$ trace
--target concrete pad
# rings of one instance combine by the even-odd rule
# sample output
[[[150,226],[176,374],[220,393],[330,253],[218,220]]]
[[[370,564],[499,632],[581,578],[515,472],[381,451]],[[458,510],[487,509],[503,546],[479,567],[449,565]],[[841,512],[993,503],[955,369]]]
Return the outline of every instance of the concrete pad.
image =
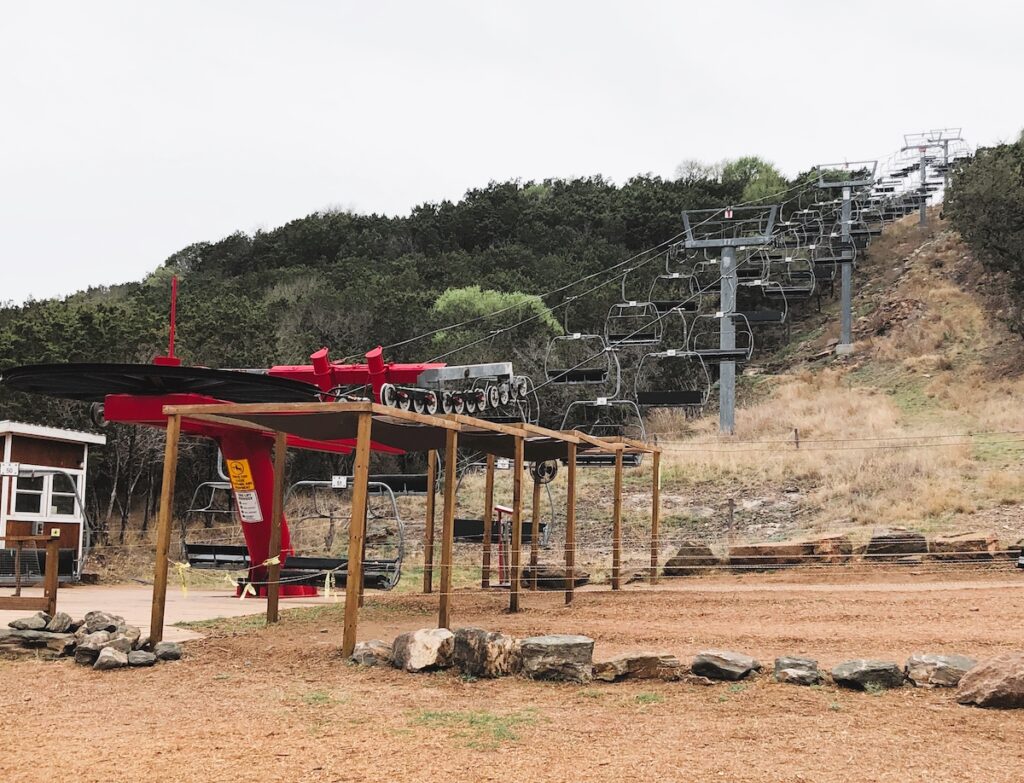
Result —
[[[184,641],[201,638],[203,634],[173,626],[178,622],[260,614],[266,612],[266,600],[249,597],[240,600],[228,589],[190,589],[186,597],[179,589],[168,588],[166,601],[164,635],[164,641]],[[138,626],[142,631],[143,636],[148,635],[151,613],[152,587],[137,585],[77,585],[59,589],[57,596],[57,609],[80,620],[87,611],[100,610],[124,617],[127,623]],[[281,609],[337,603],[338,598],[289,598],[281,600]],[[0,627],[6,627],[9,621],[32,614],[26,610],[0,610]],[[22,596],[42,596],[41,589],[23,588]],[[1,587],[0,595],[10,595],[8,588]]]

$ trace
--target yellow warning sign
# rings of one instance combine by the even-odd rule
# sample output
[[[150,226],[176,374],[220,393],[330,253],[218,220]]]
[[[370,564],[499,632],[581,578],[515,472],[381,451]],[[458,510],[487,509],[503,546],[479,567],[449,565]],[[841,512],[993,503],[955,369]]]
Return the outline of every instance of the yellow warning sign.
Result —
[[[228,476],[233,489],[236,491],[250,491],[255,489],[254,483],[250,469],[249,463],[247,459],[226,459]]]

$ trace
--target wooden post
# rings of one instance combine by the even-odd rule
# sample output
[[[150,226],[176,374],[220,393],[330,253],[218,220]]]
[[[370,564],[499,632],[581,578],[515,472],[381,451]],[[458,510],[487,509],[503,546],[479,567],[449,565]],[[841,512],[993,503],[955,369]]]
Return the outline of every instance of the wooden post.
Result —
[[[532,506],[531,541],[530,561],[531,571],[531,589],[538,590],[538,570],[539,550],[540,528],[540,516],[541,484],[534,479],[533,485]]]
[[[46,613],[52,617],[56,612],[58,581],[59,553],[59,535],[46,542],[46,559],[44,577],[44,595],[46,602]]]
[[[651,537],[651,561],[649,583],[653,586],[657,581],[658,564],[660,545],[659,535],[660,519],[660,496],[661,482],[660,461],[661,453],[656,451],[652,455],[652,514]]]
[[[363,579],[362,556],[365,533],[369,468],[372,422],[372,413],[361,413],[358,418],[349,537],[342,653],[343,657],[348,657],[353,653],[356,641],[360,590]]]
[[[451,600],[455,509],[456,501],[458,431],[450,428],[446,433],[444,489],[443,500],[442,535],[440,573],[440,592],[438,628],[451,628]]]
[[[623,469],[623,450],[619,447],[615,452],[615,460],[613,510],[612,572],[611,579],[611,590],[621,590],[621,542],[622,520],[622,491]]]
[[[483,524],[483,542],[481,584],[481,588],[489,588],[490,583],[493,517],[494,473],[495,469],[495,456],[491,454],[486,454],[486,467]]]
[[[437,454],[436,450],[429,450],[427,454],[428,463],[427,470],[427,492],[426,501],[423,564],[423,593],[427,594],[432,592],[434,541],[435,497]]]
[[[565,592],[565,604],[570,605],[574,597],[576,532],[576,444],[571,442],[568,446],[567,475],[567,494],[565,556],[566,575]]]
[[[516,436],[514,440],[513,489],[513,507],[511,537],[509,556],[510,595],[509,612],[518,612],[520,608],[521,545],[522,539],[522,477],[524,466],[524,443],[523,438]]]
[[[287,435],[279,431],[275,434],[274,451],[274,473],[270,535],[268,554],[269,563],[267,570],[267,609],[266,620],[268,624],[277,623],[279,618],[281,535],[287,447]]]
[[[159,513],[157,521],[157,536],[153,594],[150,629],[150,640],[154,645],[162,640],[168,571],[168,555],[173,511],[174,489],[177,467],[181,417],[177,415],[168,416]]]

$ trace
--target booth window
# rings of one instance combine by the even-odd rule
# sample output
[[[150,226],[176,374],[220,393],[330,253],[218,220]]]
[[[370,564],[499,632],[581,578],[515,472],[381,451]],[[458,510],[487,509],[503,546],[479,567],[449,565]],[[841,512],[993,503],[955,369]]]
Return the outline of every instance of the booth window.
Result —
[[[45,488],[45,476],[18,476],[15,493],[15,512],[38,515],[42,513]]]
[[[61,516],[74,516],[76,512],[76,482],[74,478],[64,474],[53,474],[50,501],[50,514]]]
[[[61,473],[34,475],[29,474],[18,476],[15,487],[14,512],[18,514],[33,516],[60,517],[77,517],[79,513],[77,506],[76,493],[79,478]]]

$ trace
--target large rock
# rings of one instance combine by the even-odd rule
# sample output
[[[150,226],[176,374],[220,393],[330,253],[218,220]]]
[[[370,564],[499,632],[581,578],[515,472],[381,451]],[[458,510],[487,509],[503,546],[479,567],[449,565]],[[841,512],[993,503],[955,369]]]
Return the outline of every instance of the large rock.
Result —
[[[910,562],[905,560],[906,557],[926,554],[928,550],[927,542],[924,536],[919,532],[903,528],[893,528],[876,531],[872,536],[864,552],[865,560],[882,560]]]
[[[853,689],[868,690],[895,688],[902,686],[904,682],[904,673],[902,668],[896,663],[885,661],[866,659],[857,659],[844,662],[833,668],[831,674],[833,679],[837,685]]]
[[[813,560],[814,544],[808,541],[779,542],[736,545],[729,548],[728,559],[730,567],[746,570],[772,569],[782,567],[803,565]]]
[[[761,670],[761,664],[753,657],[737,652],[717,650],[707,650],[699,653],[695,658],[691,667],[692,674],[719,680],[739,680],[753,673]]]
[[[16,619],[8,623],[9,627],[16,630],[22,630],[41,631],[45,630],[51,618],[45,612],[37,612],[36,614],[28,617]]]
[[[57,611],[46,625],[45,630],[51,633],[67,633],[72,629],[73,619],[66,613]]]
[[[722,563],[707,545],[691,541],[683,541],[675,554],[665,562],[662,574],[667,577],[687,576],[706,572],[711,568]]]
[[[392,646],[381,640],[371,640],[364,642],[357,642],[349,660],[355,663],[366,666],[391,665],[392,661]]]
[[[99,654],[93,666],[94,670],[107,670],[125,667],[129,665],[129,660],[128,653],[116,649],[112,647],[105,647]]]
[[[178,642],[162,641],[155,645],[152,651],[158,660],[171,661],[179,660],[182,656],[182,647]]]
[[[928,546],[931,558],[946,561],[968,561],[991,560],[999,553],[1000,549],[998,538],[994,533],[986,532],[970,532],[947,536],[937,536],[931,539]]]
[[[53,659],[65,655],[69,655],[74,651],[75,639],[72,634],[57,634],[34,630],[0,629],[0,653],[5,657],[31,657],[47,659]]]
[[[618,656],[607,661],[593,663],[593,679],[611,682],[624,679],[639,679],[643,680],[654,679],[674,681],[682,678],[686,670],[674,655],[649,652],[642,652]]]
[[[594,640],[588,637],[580,635],[546,635],[522,639],[520,645],[522,664],[522,672],[527,676],[534,679],[567,681],[581,683],[589,682],[592,677]]]
[[[153,653],[141,650],[133,650],[127,654],[128,665],[135,667],[148,667],[157,664],[157,658]]]
[[[774,679],[778,682],[806,686],[819,684],[823,680],[816,660],[797,657],[780,657],[775,659],[774,668]]]
[[[537,576],[537,588],[541,590],[564,590],[569,588],[569,581],[566,577],[566,570],[564,565],[539,564],[536,568]],[[573,587],[579,587],[588,584],[591,577],[589,573],[576,567],[573,572]],[[533,579],[533,566],[525,565],[521,573],[521,585],[526,588],[532,587]]]
[[[99,631],[115,632],[124,622],[122,617],[98,611],[87,612],[84,618],[84,626],[90,634]]]
[[[103,645],[103,649],[112,648],[127,654],[129,652],[133,649],[133,643],[131,639],[121,634],[117,634]]]
[[[392,645],[392,657],[394,666],[409,672],[417,672],[450,666],[454,647],[454,636],[451,631],[443,628],[419,629],[419,630],[402,634],[395,639]]]
[[[465,673],[472,676],[490,678],[508,675],[518,672],[521,666],[521,654],[518,642],[512,637],[478,628],[468,627],[456,629],[454,638],[453,661]]]
[[[832,564],[845,564],[852,558],[854,546],[851,540],[846,534],[830,534],[811,539],[813,562]]]
[[[956,687],[965,673],[977,665],[977,660],[961,655],[946,655],[917,653],[908,658],[905,667],[905,675],[915,686],[924,687]]]
[[[1002,654],[982,662],[967,672],[960,680],[956,698],[959,703],[982,707],[1007,709],[1024,707],[1024,652]]]

